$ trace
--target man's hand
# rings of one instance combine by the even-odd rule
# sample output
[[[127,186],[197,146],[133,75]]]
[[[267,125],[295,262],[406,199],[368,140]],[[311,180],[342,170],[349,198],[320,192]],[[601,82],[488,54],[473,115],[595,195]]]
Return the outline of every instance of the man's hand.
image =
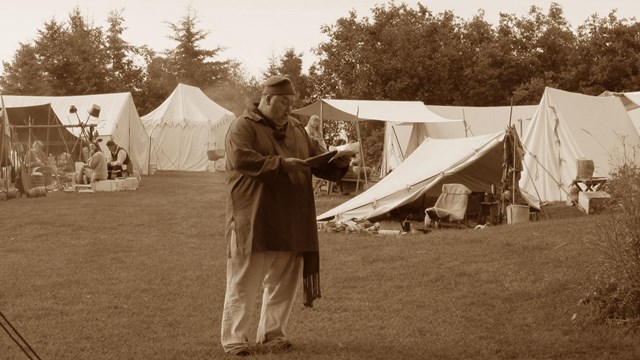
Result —
[[[304,160],[296,158],[282,158],[281,161],[282,170],[287,173],[298,171],[309,167],[307,163]]]

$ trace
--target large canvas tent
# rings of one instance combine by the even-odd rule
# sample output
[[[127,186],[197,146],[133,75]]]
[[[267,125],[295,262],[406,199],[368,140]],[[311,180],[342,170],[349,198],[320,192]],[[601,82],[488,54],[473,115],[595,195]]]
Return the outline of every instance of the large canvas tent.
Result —
[[[545,202],[565,200],[570,185],[578,174],[578,159],[593,160],[595,167],[593,177],[609,177],[610,171],[622,161],[625,156],[627,160],[634,160],[633,154],[640,144],[640,138],[619,98],[615,97],[591,96],[563,91],[547,87],[529,127],[522,140],[525,151],[523,174],[520,183],[521,189]]]
[[[440,137],[442,133],[457,131],[463,135],[464,128],[461,120],[446,119],[437,115],[424,106],[423,102],[417,101],[356,100],[324,99],[315,102],[305,107],[293,111],[293,113],[306,116],[319,115],[323,120],[342,121],[368,121],[373,120],[385,122],[385,136],[381,169],[383,175],[393,169],[421,143],[425,137]]]
[[[206,171],[210,169],[210,163],[207,156],[207,151],[214,149],[224,149],[224,138],[230,123],[236,118],[233,113],[214,102],[199,88],[183,84],[179,84],[168,98],[159,106],[151,112],[141,118],[145,128],[151,137],[150,163],[155,165],[157,170],[192,171]]]
[[[503,178],[504,146],[506,131],[493,134],[473,137],[453,139],[442,139],[428,138],[402,163],[396,169],[366,191],[338,206],[318,216],[318,220],[334,218],[338,220],[357,219],[370,219],[387,213],[392,210],[419,200],[424,196],[438,196],[444,183],[461,183],[474,192],[485,192],[490,190],[492,184],[499,185]]]
[[[107,140],[112,139],[129,152],[134,166],[134,172],[143,175],[148,173],[149,138],[141,122],[132,97],[130,93],[113,93],[109,94],[82,95],[76,96],[17,96],[7,95],[3,96],[8,112],[13,108],[24,108],[38,106],[50,106],[60,123],[65,125],[93,124],[101,139],[106,140],[101,143],[103,151],[108,151],[105,145]],[[100,107],[100,112],[97,118],[89,116],[89,112],[95,104]],[[69,128],[70,133],[77,137],[82,133],[79,127]],[[72,105],[77,109],[77,113],[69,113]]]

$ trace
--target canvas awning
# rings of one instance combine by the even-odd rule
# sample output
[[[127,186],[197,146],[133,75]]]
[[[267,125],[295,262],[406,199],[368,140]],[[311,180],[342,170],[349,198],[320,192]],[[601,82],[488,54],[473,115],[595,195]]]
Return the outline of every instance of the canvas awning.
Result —
[[[293,111],[294,114],[309,116],[317,115],[324,119],[336,121],[365,121],[369,120],[388,121],[399,123],[460,123],[463,121],[444,118],[436,114],[430,110],[420,101],[399,101],[377,100],[349,100],[321,99],[307,106]]]

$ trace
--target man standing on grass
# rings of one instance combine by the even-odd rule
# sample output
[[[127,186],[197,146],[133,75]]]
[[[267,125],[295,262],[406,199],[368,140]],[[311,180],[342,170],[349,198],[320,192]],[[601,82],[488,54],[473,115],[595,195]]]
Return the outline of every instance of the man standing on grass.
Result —
[[[227,284],[221,328],[221,342],[226,352],[241,356],[251,355],[257,350],[274,352],[289,351],[292,347],[284,332],[298,287],[302,279],[304,292],[304,306],[311,307],[315,298],[320,298],[319,275],[319,252],[312,175],[334,181],[344,176],[348,168],[349,157],[342,157],[312,169],[304,159],[327,152],[326,148],[316,140],[309,137],[302,124],[289,115],[296,94],[290,79],[274,75],[266,80],[259,104],[247,110],[231,124],[226,137],[226,181],[227,185],[226,236],[228,245]],[[255,347],[250,343],[248,333],[255,300],[261,285],[265,286]]]

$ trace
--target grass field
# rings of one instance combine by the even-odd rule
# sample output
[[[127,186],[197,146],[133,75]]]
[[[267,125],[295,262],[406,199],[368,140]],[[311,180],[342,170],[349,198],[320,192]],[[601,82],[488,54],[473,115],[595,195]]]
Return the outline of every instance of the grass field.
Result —
[[[584,244],[605,216],[583,216],[571,208],[560,206],[548,210],[549,218],[523,225],[490,227],[484,230],[439,230],[427,234],[396,236],[332,233],[320,233],[322,296],[313,309],[304,309],[299,296],[287,330],[296,350],[284,355],[257,355],[261,358],[310,359],[640,359],[640,343],[638,335],[616,325],[599,325],[584,321],[589,309],[577,302],[587,291],[581,285],[594,271],[597,255]],[[17,199],[0,202],[0,309],[43,359],[155,359],[208,359],[227,358],[219,343],[220,318],[225,286],[224,195],[223,174],[191,174],[169,173],[144,177],[138,191],[87,194],[51,193],[45,198]],[[0,360],[27,359],[4,332],[0,332]],[[345,200],[346,196],[319,196],[319,213]]]

